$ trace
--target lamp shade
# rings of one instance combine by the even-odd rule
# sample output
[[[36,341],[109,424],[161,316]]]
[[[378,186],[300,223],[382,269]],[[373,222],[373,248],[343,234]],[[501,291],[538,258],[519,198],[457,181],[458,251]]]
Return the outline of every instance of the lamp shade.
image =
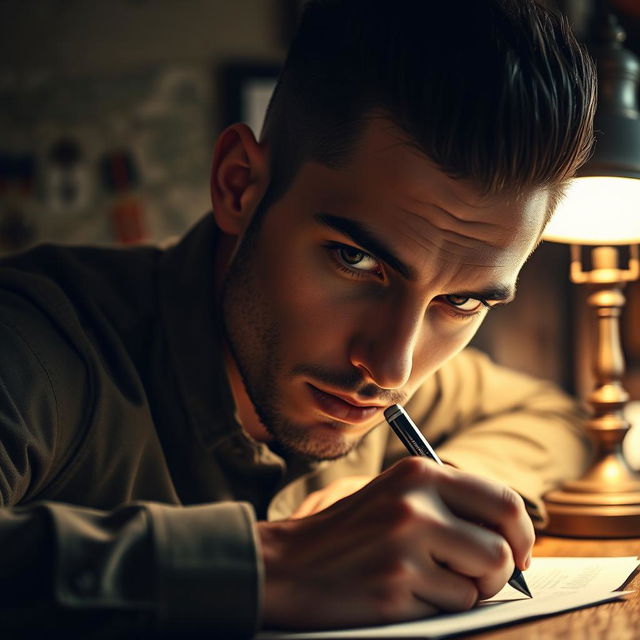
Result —
[[[575,244],[590,245],[609,245],[632,244],[640,242],[640,179],[619,177],[600,176],[598,177],[580,177],[572,180],[567,189],[565,197],[559,204],[544,233],[545,240]]]
[[[598,245],[634,244],[640,241],[640,115],[637,102],[637,91],[640,78],[640,64],[637,57],[622,45],[625,35],[614,15],[601,16],[596,23],[594,56],[597,68],[599,95],[594,123],[595,141],[593,154],[566,190],[564,199],[560,202],[544,234],[546,240],[577,244]]]

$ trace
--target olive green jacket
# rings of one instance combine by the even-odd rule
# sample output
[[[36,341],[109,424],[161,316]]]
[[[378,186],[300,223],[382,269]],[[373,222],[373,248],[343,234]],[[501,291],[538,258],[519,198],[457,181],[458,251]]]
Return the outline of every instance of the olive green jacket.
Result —
[[[75,629],[81,635],[100,629],[109,638],[120,632],[210,630],[222,637],[250,637],[260,625],[261,560],[254,529],[255,519],[287,518],[306,494],[343,475],[377,473],[405,452],[383,424],[371,432],[356,450],[341,460],[313,465],[282,457],[246,436],[237,423],[223,365],[213,291],[213,260],[216,230],[211,216],[207,216],[178,244],[170,248],[101,249],[43,246],[0,263],[0,623],[1,629],[48,627]],[[579,430],[580,415],[573,402],[551,385],[499,367],[477,352],[468,349],[452,359],[419,390],[407,408],[448,462],[508,482],[526,498],[536,521],[545,519],[539,496],[560,479],[577,475],[584,467],[589,451]]]

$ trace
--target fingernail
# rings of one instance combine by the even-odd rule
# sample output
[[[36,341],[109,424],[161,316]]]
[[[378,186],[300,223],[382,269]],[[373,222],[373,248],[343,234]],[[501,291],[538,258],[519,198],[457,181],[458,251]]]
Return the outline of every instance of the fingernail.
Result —
[[[531,553],[530,551],[526,558],[524,564],[525,565],[524,568],[525,570],[528,569],[531,563]]]

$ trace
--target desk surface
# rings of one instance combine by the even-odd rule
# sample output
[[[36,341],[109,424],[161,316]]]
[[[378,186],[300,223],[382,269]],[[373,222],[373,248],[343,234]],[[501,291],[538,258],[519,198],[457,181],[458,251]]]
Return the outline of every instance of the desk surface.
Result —
[[[637,592],[623,601],[618,601],[540,619],[490,631],[470,635],[463,637],[475,640],[640,640],[640,573],[636,572],[626,588]],[[640,539],[610,540],[584,540],[544,536],[535,543],[534,555],[541,556],[625,556],[640,555]]]

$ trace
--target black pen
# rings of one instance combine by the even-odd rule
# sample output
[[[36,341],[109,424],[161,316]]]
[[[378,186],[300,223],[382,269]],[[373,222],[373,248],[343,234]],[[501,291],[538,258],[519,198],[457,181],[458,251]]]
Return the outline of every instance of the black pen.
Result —
[[[441,466],[443,463],[429,443],[401,405],[395,404],[384,410],[384,415],[387,421],[406,448],[411,455],[417,456],[428,457]],[[520,570],[516,567],[507,584],[529,597],[533,597]]]

